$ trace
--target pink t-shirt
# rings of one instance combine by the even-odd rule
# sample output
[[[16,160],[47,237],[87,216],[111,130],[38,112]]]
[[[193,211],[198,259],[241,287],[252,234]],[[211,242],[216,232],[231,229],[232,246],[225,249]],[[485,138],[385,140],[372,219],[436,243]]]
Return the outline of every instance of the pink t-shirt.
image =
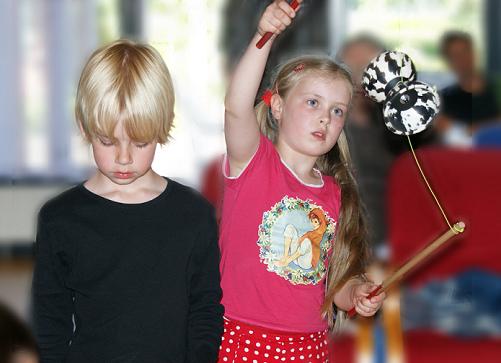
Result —
[[[332,177],[322,174],[322,185],[312,185],[302,182],[283,161],[270,140],[261,134],[258,150],[238,177],[228,177],[229,166],[226,159],[224,165],[225,182],[220,237],[222,286],[225,315],[236,320],[272,329],[294,332],[311,332],[327,329],[327,322],[322,320],[320,310],[324,298],[326,273],[340,208],[340,189]]]

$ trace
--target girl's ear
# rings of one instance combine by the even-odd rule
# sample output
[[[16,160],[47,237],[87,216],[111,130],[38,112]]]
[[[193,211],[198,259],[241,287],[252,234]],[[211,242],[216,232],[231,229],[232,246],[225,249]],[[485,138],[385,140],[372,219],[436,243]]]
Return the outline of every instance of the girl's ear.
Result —
[[[273,117],[278,121],[280,121],[283,107],[283,100],[279,95],[275,93],[272,97],[271,99],[270,106]]]

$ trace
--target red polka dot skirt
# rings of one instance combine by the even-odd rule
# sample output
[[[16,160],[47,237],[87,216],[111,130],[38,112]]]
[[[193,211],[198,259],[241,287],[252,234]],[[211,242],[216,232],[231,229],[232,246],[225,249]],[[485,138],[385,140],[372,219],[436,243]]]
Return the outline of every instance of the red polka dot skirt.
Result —
[[[327,332],[325,331],[310,333],[291,333],[278,331],[247,324],[234,320],[229,320],[225,318],[224,327],[224,332],[219,354],[218,363],[235,363],[239,362],[260,363],[298,362],[315,363],[324,363],[328,362]]]

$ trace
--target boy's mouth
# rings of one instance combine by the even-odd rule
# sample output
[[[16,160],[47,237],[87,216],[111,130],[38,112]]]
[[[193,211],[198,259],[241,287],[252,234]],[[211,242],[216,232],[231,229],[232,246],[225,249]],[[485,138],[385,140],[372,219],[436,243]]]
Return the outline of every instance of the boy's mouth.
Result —
[[[129,172],[114,172],[113,174],[116,178],[121,179],[128,179],[132,177],[133,173]]]

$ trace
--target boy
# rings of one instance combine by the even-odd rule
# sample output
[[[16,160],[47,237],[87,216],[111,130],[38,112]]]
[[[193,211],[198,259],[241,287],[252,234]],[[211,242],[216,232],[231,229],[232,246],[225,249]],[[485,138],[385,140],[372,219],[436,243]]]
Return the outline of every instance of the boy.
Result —
[[[35,331],[40,348],[42,362],[152,362],[211,362],[216,359],[223,325],[218,263],[217,230],[212,208],[198,194],[168,178],[161,177],[151,169],[157,143],[163,144],[167,141],[173,118],[174,94],[170,75],[160,55],[150,46],[120,40],[98,50],[91,56],[82,73],[78,87],[76,103],[76,119],[84,137],[91,144],[97,169],[90,179],[63,193],[47,203],[40,211],[36,245],[36,261],[33,283],[33,307]]]

